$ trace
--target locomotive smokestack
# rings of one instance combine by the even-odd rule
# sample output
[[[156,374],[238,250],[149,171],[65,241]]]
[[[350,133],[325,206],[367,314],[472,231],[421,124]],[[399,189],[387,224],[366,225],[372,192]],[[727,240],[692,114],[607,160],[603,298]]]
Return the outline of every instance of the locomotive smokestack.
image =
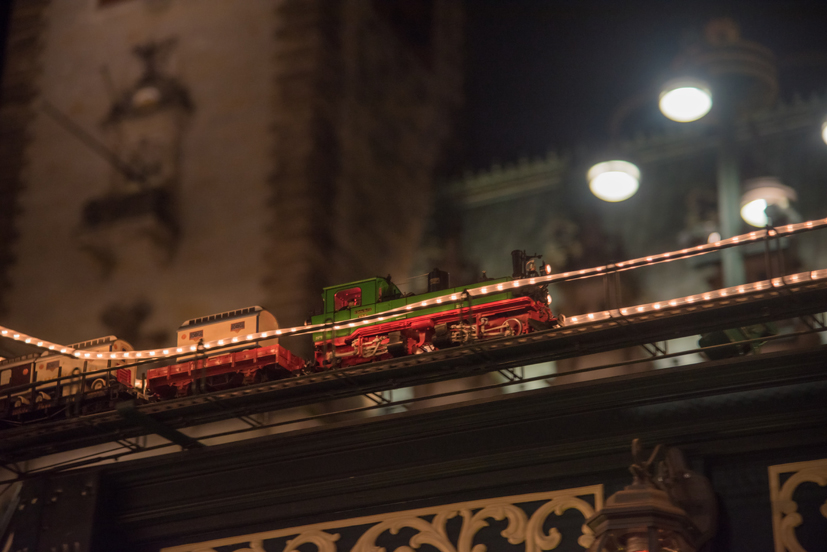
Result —
[[[515,279],[526,278],[525,270],[527,259],[526,254],[524,250],[514,250],[511,252],[512,260],[512,271],[513,269],[512,278]]]
[[[450,287],[450,277],[448,272],[436,268],[428,274],[428,292],[439,291],[447,289]]]

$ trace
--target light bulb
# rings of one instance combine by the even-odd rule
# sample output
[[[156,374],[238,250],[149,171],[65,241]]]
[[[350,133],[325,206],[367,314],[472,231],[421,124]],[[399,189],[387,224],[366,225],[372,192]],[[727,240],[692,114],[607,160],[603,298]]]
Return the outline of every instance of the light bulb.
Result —
[[[620,160],[613,160],[594,165],[587,173],[590,188],[593,194],[604,201],[611,202],[623,201],[635,194],[639,187],[640,171],[634,164]]]
[[[765,199],[756,199],[746,204],[742,207],[740,212],[742,219],[752,226],[758,227],[762,227],[766,226],[768,219],[765,211],[767,207],[767,203]]]
[[[659,105],[660,110],[667,118],[679,122],[690,122],[700,119],[709,112],[712,106],[712,98],[709,90],[703,82],[690,79],[679,79],[668,82],[660,96]]]
[[[767,207],[773,205],[785,212],[790,208],[790,202],[797,200],[797,195],[794,189],[784,185],[775,177],[762,177],[748,180],[744,185],[744,192],[741,198],[741,216],[748,224],[758,227],[763,227],[770,222],[765,211]]]

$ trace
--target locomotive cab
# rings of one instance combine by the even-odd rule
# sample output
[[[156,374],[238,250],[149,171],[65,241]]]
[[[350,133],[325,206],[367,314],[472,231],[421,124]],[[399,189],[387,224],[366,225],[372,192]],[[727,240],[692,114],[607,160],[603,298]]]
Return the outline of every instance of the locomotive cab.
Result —
[[[339,291],[334,294],[335,310],[337,312],[345,308],[351,308],[361,306],[361,288],[355,287]]]
[[[376,312],[376,304],[393,299],[401,297],[401,293],[397,286],[391,282],[389,278],[378,277],[325,288],[323,292],[324,310],[324,319],[343,319],[344,315],[348,318],[359,318]]]

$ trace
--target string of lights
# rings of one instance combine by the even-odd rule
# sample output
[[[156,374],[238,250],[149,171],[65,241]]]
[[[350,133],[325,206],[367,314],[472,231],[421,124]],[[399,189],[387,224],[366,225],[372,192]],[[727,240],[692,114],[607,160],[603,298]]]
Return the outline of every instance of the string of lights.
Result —
[[[827,218],[755,231],[716,242],[593,268],[559,274],[549,274],[467,289],[460,293],[453,293],[427,299],[385,311],[362,317],[357,320],[307,325],[261,332],[184,347],[175,347],[147,350],[115,352],[90,352],[31,336],[0,325],[0,336],[9,338],[39,347],[57,354],[72,355],[78,358],[92,358],[139,361],[173,357],[211,349],[245,344],[284,335],[302,335],[315,332],[346,329],[378,322],[394,320],[417,311],[447,303],[465,302],[473,297],[505,291],[523,286],[554,283],[603,275],[706,254],[730,247],[739,246],[767,239],[773,239],[827,227]],[[593,313],[588,313],[567,318],[566,325],[589,323],[594,321],[640,313],[727,297],[827,277],[827,269],[807,272],[713,291],[670,300]]]

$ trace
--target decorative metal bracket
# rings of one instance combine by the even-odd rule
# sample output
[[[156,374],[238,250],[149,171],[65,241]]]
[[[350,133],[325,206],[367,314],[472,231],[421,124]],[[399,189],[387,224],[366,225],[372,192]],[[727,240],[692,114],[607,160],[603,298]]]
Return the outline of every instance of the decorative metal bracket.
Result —
[[[768,468],[775,552],[807,552],[797,540],[795,529],[806,522],[798,511],[798,504],[794,501],[793,496],[797,488],[804,483],[815,483],[823,487],[827,486],[827,458],[818,460],[770,466]],[[827,519],[827,501],[820,508],[820,514]],[[783,474],[791,474],[782,485],[781,480]]]
[[[268,550],[295,552],[301,545],[310,544],[319,552],[337,552],[341,532],[357,530],[361,532],[351,550],[355,552],[370,552],[382,549],[395,550],[412,550],[426,544],[441,552],[473,552],[481,549],[481,545],[475,541],[479,532],[489,526],[490,520],[508,521],[499,535],[513,547],[527,551],[553,550],[564,538],[553,519],[571,509],[586,519],[603,506],[603,485],[592,486],[474,501],[323,523],[287,529],[283,529],[167,548],[161,552],[213,552],[234,545],[247,545],[236,551],[261,552]],[[591,530],[583,524],[577,543],[586,548],[594,541]],[[460,524],[458,533],[448,529],[449,520],[454,525],[458,519]],[[387,547],[387,538],[397,539],[399,546]],[[488,550],[496,550],[496,542],[491,542]],[[286,537],[290,538],[283,544],[278,544]]]

